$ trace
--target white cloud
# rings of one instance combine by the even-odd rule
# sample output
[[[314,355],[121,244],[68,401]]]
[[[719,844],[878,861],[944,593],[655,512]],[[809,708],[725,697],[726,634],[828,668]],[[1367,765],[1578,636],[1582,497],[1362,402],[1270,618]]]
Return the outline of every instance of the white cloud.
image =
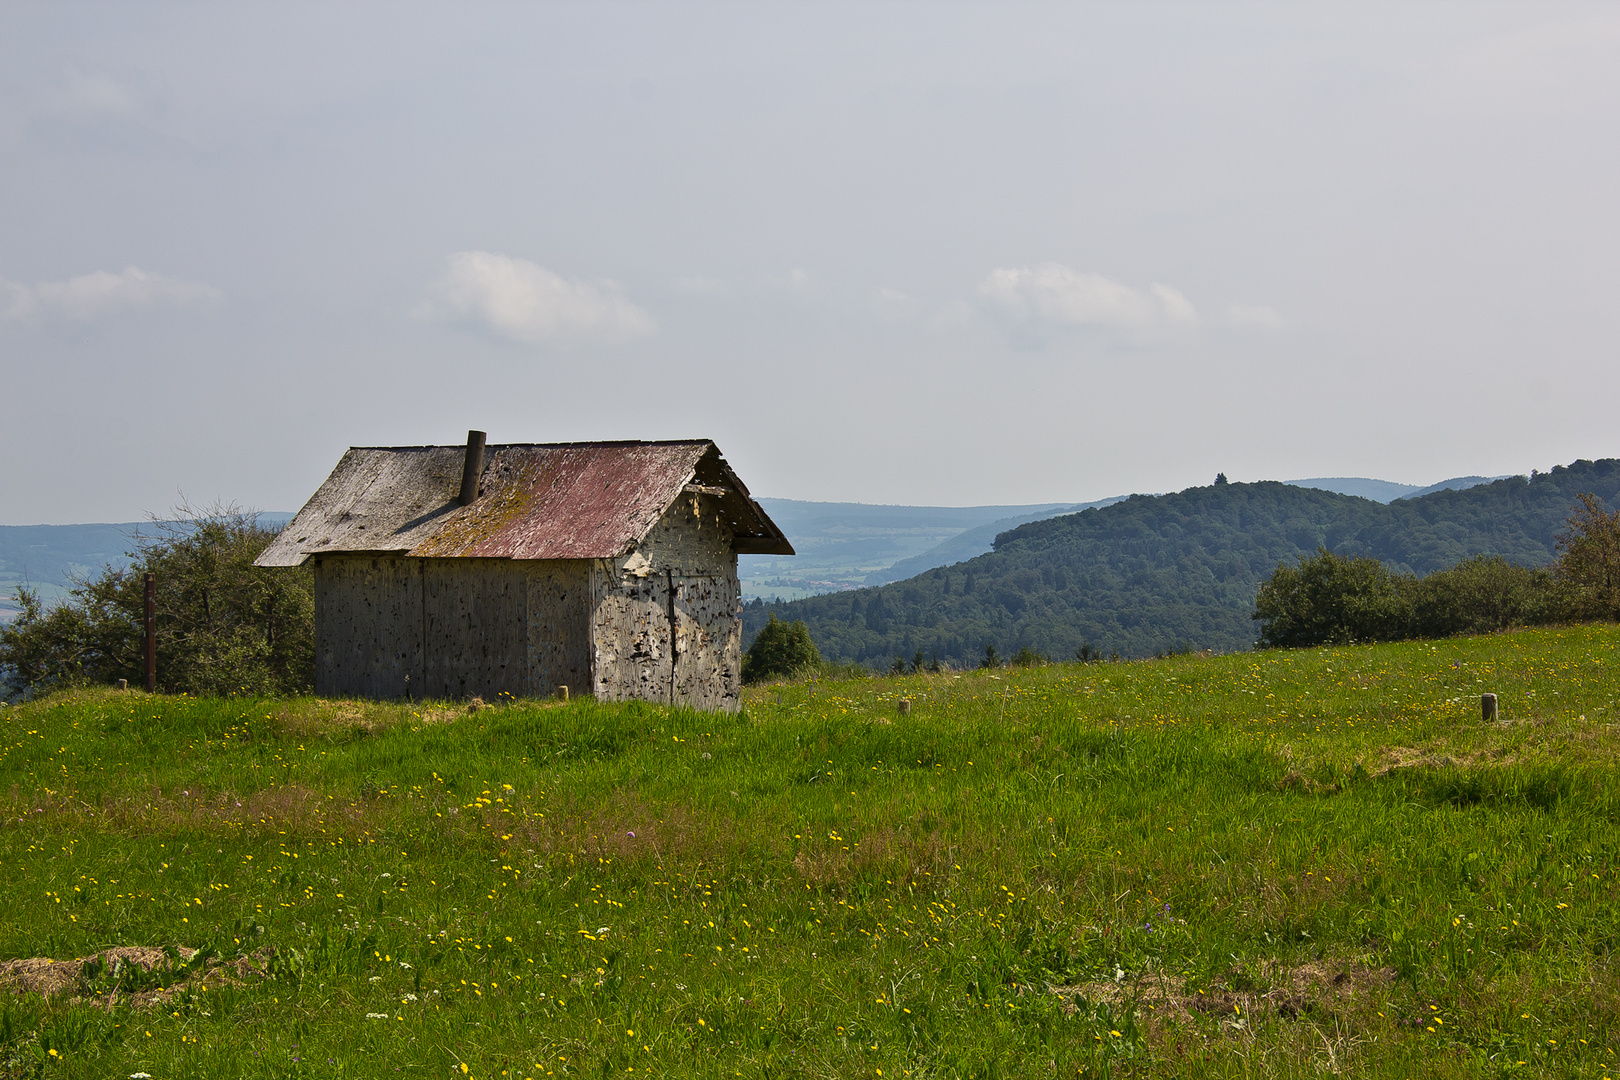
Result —
[[[1273,308],[1263,305],[1232,305],[1228,311],[1228,319],[1233,326],[1266,330],[1280,329],[1284,324],[1282,318]]]
[[[1166,318],[1173,322],[1192,324],[1199,322],[1199,315],[1196,309],[1180,291],[1166,285],[1155,283],[1150,289],[1159,300]]]
[[[1198,311],[1179,291],[1159,284],[1144,292],[1095,273],[1081,273],[1061,264],[1049,262],[1025,268],[995,268],[980,286],[978,291],[1004,312],[1018,320],[1090,326],[1121,330],[1145,329],[1161,323],[1197,323]]]
[[[476,321],[507,338],[526,343],[600,341],[624,341],[653,334],[657,326],[651,314],[626,299],[615,282],[568,280],[532,261],[484,251],[467,251],[450,255],[448,273],[432,287],[432,298],[426,312]]]
[[[118,273],[98,271],[59,282],[43,282],[30,286],[7,283],[13,296],[4,314],[9,320],[38,314],[84,321],[118,313],[164,305],[185,305],[217,301],[223,294],[211,285],[169,278],[131,266]]]

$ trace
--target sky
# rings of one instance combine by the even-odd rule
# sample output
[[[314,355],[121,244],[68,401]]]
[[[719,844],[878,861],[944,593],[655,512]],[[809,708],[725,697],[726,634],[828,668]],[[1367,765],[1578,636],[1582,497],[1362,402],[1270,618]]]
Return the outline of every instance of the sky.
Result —
[[[1620,138],[1620,10],[1611,4],[906,4],[150,4],[0,5],[0,524],[124,521],[215,502],[279,511],[299,508],[350,445],[460,443],[476,427],[493,443],[712,437],[756,496],[948,506],[1077,501],[1233,480],[1362,475],[1421,485],[1461,474],[1503,475],[1620,453]]]

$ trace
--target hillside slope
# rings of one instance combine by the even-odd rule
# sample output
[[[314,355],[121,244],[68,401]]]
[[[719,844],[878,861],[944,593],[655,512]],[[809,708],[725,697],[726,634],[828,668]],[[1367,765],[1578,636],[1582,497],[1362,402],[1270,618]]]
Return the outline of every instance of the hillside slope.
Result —
[[[873,573],[881,574],[898,561],[915,558],[967,531],[1012,518],[1019,524],[1076,508],[1070,503],[949,507],[817,502],[761,497],[758,501],[789,538],[797,553],[794,557],[750,555],[740,557],[739,568],[744,596],[786,600],[862,586]],[[941,558],[885,580],[895,580],[955,559]],[[989,536],[983,547],[961,558],[989,549]]]
[[[1078,513],[1086,509],[1110,505],[1128,496],[1116,497],[1055,509],[1046,509],[1001,519],[967,530],[920,554],[900,561],[887,568],[868,574],[864,584],[880,585],[912,577],[927,570],[960,562],[992,551],[997,537],[1022,525],[1064,514]]]
[[[1181,647],[1238,650],[1253,644],[1252,603],[1258,583],[1278,565],[1324,546],[1340,554],[1373,556],[1402,571],[1426,575],[1474,554],[1500,555],[1522,564],[1541,565],[1555,558],[1555,542],[1577,493],[1595,492],[1613,504],[1620,493],[1620,459],[1558,466],[1552,472],[1385,503],[1274,482],[1199,487],[1166,496],[1136,496],[1116,504],[1025,525],[997,537],[995,552],[893,584],[777,605],[751,605],[745,609],[745,634],[751,636],[770,615],[806,621],[824,657],[877,665],[919,652],[958,664],[974,664],[990,643],[1005,655],[1026,646],[1054,657],[1071,657],[1082,644],[1131,658]]]

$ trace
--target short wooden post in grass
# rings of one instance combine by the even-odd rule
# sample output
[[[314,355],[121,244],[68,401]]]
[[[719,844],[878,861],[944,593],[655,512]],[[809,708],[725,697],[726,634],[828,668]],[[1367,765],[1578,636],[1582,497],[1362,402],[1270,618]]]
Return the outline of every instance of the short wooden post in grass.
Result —
[[[1482,717],[1485,722],[1493,722],[1498,719],[1499,713],[1498,696],[1494,693],[1484,693],[1482,697]]]
[[[560,685],[556,691],[556,699],[562,702],[568,702],[570,699],[570,692],[569,687],[565,685]]]
[[[126,691],[128,687],[128,683],[127,679],[121,679],[117,679],[116,686],[119,691]]]
[[[898,715],[902,717],[910,717],[913,703],[911,699],[900,699],[898,702]]]

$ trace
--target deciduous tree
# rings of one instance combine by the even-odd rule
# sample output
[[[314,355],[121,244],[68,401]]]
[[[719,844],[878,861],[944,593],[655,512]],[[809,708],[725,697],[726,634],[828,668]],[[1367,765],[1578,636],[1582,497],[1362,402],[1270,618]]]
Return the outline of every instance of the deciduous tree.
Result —
[[[1611,513],[1606,510],[1602,499],[1593,493],[1577,494],[1578,504],[1567,519],[1565,531],[1558,537],[1557,546],[1560,553],[1556,568],[1557,576],[1570,588],[1572,612],[1577,618],[1620,618],[1620,511]]]

